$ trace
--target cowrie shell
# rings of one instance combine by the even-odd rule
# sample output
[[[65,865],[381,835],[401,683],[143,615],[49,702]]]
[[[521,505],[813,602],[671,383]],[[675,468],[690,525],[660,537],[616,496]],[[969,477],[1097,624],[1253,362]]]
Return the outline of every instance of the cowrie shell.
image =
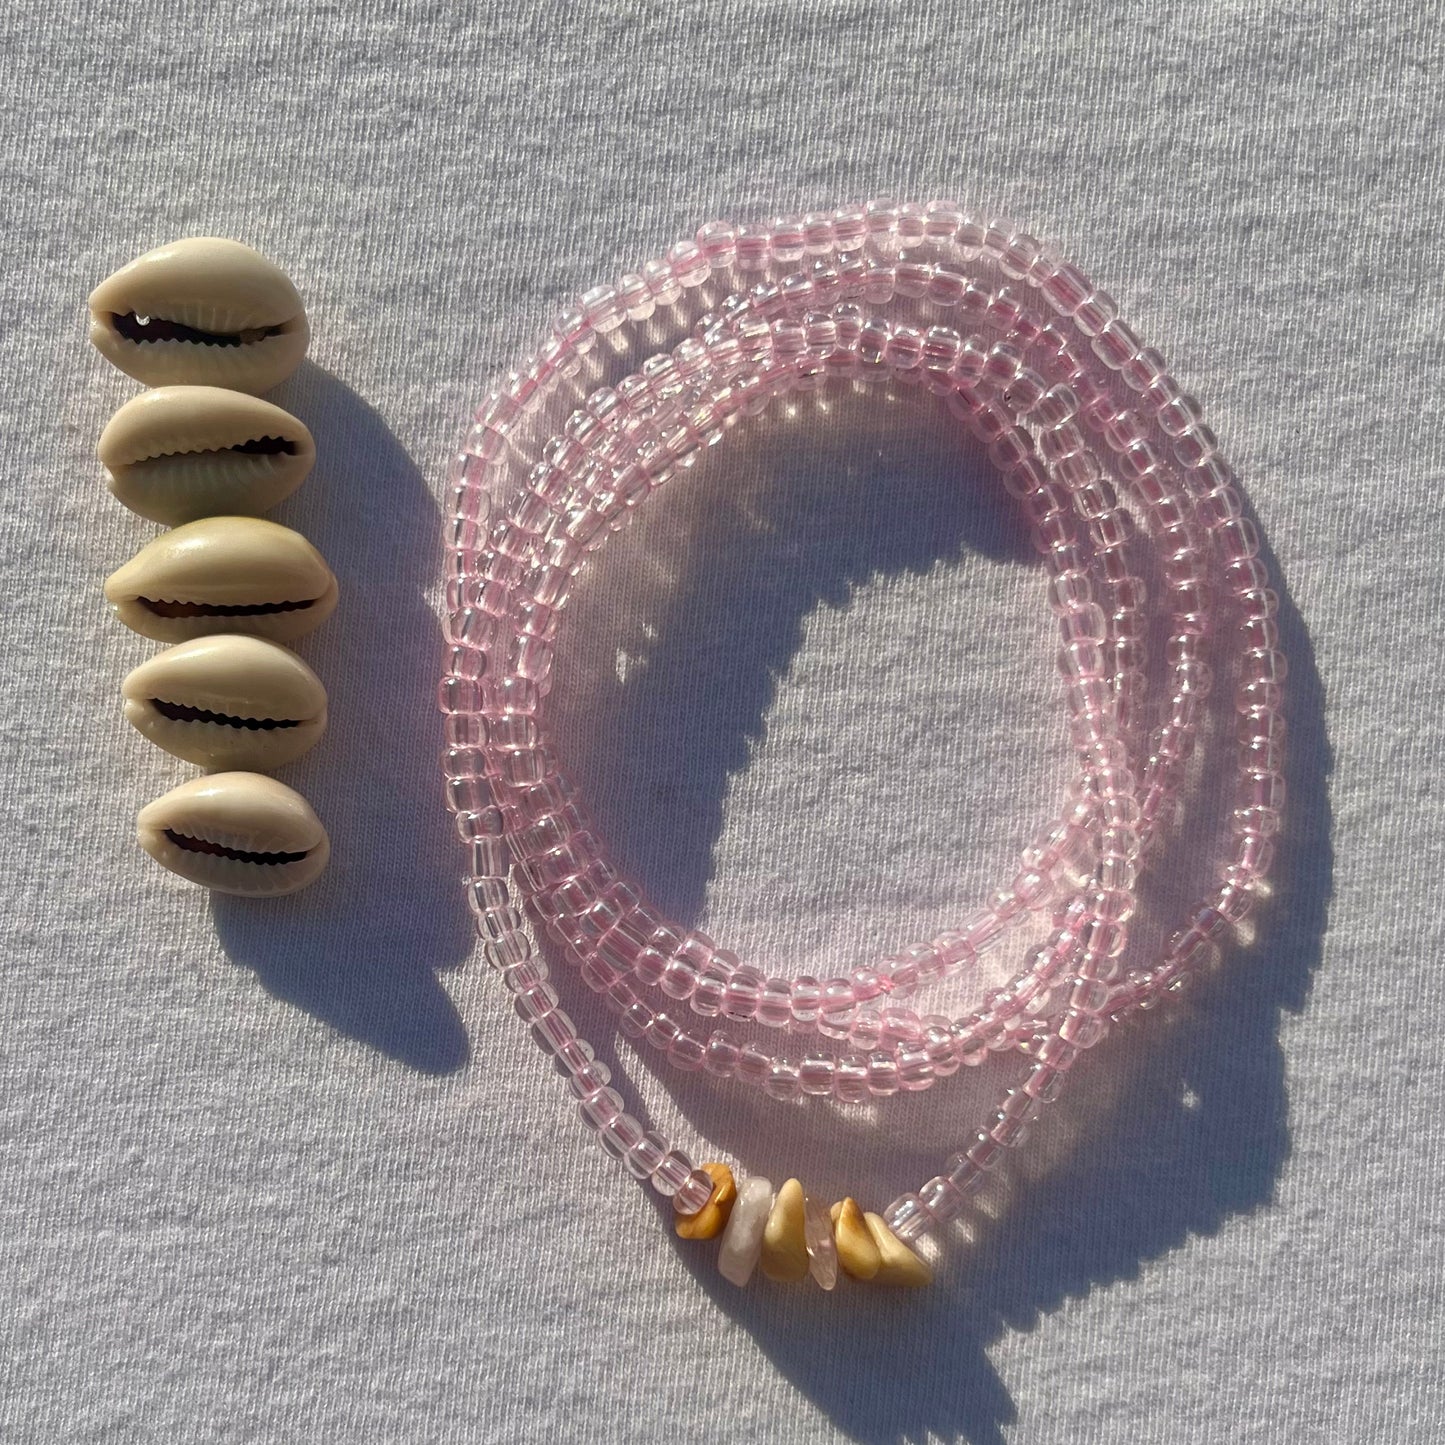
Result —
[[[156,538],[106,580],[105,595],[119,619],[135,631],[159,641],[178,642],[216,633],[241,633],[286,642],[314,630],[331,612],[337,603],[337,582],[318,551],[299,533],[269,521],[246,517],[212,517],[185,524]]]
[[[277,644],[254,637],[224,634],[196,639],[170,648],[134,669],[122,683],[125,718],[146,738],[169,753],[207,768],[267,771],[300,757],[320,739],[327,722],[327,696],[321,681],[301,659]]]
[[[302,302],[292,283],[278,267],[247,245],[221,238],[187,238],[148,251],[108,277],[89,296],[92,342],[115,366],[148,386],[194,383],[258,393],[275,386],[294,371],[305,355],[310,336]]]
[[[282,408],[244,393],[206,386],[167,386],[142,394],[119,409],[102,433],[96,453],[110,475],[110,490],[125,507],[148,519],[170,527],[212,515],[256,515],[276,505],[298,486],[314,465],[315,447],[310,431]]]
[[[165,867],[191,881],[218,892],[248,896],[273,896],[294,892],[316,880],[329,860],[329,840],[322,824],[302,795],[273,779],[252,772],[230,771],[194,779],[172,790],[142,809],[137,819],[137,840],[142,848]]]

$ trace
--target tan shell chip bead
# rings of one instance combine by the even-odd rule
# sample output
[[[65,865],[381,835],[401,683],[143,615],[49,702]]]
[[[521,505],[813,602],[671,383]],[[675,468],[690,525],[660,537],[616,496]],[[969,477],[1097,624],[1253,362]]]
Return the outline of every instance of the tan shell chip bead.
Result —
[[[198,778],[177,787],[143,809],[137,818],[137,839],[143,849],[170,871],[214,891],[245,896],[275,896],[297,891],[317,879],[329,860],[329,839],[318,817],[300,794],[273,779],[255,773],[231,771]]]
[[[863,1217],[880,1255],[880,1267],[872,1277],[872,1283],[910,1288],[924,1288],[932,1282],[932,1272],[926,1263],[906,1244],[894,1235],[880,1215],[868,1212]]]
[[[696,1213],[689,1215],[678,1214],[675,1219],[675,1231],[678,1237],[693,1240],[704,1240],[714,1238],[722,1233],[738,1197],[738,1191],[734,1175],[729,1166],[720,1162],[707,1162],[698,1167],[713,1180],[713,1190],[707,1202]]]
[[[109,361],[145,385],[205,384],[258,394],[278,384],[295,370],[305,355],[310,336],[304,308],[296,289],[282,271],[258,252],[236,241],[218,238],[187,238],[148,251],[108,277],[89,296],[92,342]]]
[[[167,386],[142,394],[118,410],[101,435],[96,454],[110,475],[110,490],[124,506],[148,519],[170,527],[213,515],[256,515],[272,508],[292,492],[311,471],[316,449],[310,430],[284,409],[244,393],[210,386]]]
[[[169,753],[207,768],[268,771],[301,756],[320,739],[327,722],[327,694],[320,680],[300,658],[277,644],[254,637],[226,634],[201,638],[169,648],[132,671],[122,685],[125,718],[146,738]]]
[[[762,1271],[770,1279],[783,1282],[797,1282],[807,1277],[809,1270],[805,1231],[804,1191],[798,1179],[789,1179],[779,1188],[764,1230],[760,1260]]]
[[[868,1226],[863,1212],[854,1198],[848,1197],[833,1205],[830,1211],[834,1227],[835,1245],[840,1266],[852,1278],[866,1281],[876,1277],[882,1264],[881,1253]]]
[[[320,554],[299,532],[256,518],[227,516],[202,519],[173,529],[152,541],[106,580],[105,595],[119,619],[135,631],[159,641],[178,642],[215,633],[241,633],[287,642],[313,630],[336,608],[337,582]]]

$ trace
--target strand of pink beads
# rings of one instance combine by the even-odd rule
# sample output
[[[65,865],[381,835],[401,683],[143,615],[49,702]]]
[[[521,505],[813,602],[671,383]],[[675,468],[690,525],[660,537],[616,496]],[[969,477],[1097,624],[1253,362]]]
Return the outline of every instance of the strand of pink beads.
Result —
[[[529,931],[522,904],[632,1037],[647,1040],[671,1065],[762,1088],[777,1099],[816,1094],[847,1103],[919,1089],[1003,1050],[1026,1055],[1020,1076],[935,1176],[885,1209],[886,1226],[905,1244],[955,1215],[1115,1021],[1183,983],[1246,918],[1270,864],[1284,799],[1278,603],[1230,470],[1196,403],[1119,317],[1115,301],[1051,248],[1002,223],[976,220],[954,205],[877,203],[752,226],[712,222],[636,272],[588,293],[557,320],[547,341],[483,401],[450,476],[449,658],[441,689],[450,806],[472,857],[466,888],[485,951],[541,1044],[554,1054],[601,1146],[690,1216],[712,1198],[716,1179],[626,1112],[608,1072],[563,1009]],[[579,570],[640,505],[740,422],[791,392],[877,378],[926,388],[984,444],[1005,488],[1022,504],[1046,567],[1076,778],[1059,811],[1022,852],[1016,873],[957,928],[836,978],[768,977],[701,933],[670,923],[613,867],[547,737],[545,705],[559,623]],[[1127,950],[1142,859],[1175,811],[1216,672],[1236,690],[1238,780],[1223,863],[1160,956],[1131,964]],[[964,972],[1017,921],[1049,908],[1052,928],[1010,981],[965,1017],[918,1013],[908,1003],[919,989]],[[568,411],[582,374],[653,318],[675,322],[681,339]],[[712,1021],[820,1036],[800,1058]],[[1146,676],[1146,637],[1166,631],[1164,686]],[[1149,548],[1155,597],[1139,574]]]

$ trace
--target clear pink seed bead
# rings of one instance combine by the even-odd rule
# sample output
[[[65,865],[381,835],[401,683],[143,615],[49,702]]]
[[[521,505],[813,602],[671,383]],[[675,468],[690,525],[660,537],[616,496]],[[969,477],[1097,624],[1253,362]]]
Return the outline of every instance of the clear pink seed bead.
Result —
[[[728,981],[723,1011],[729,1018],[744,1020],[753,1018],[757,1012],[762,992],[763,979],[756,970],[739,968]]]
[[[834,1097],[843,1103],[863,1103],[869,1099],[867,1060],[858,1054],[847,1054],[840,1057],[834,1073],[833,1086]]]
[[[781,1060],[775,1060],[771,1065],[763,1085],[765,1092],[772,1098],[782,1101],[798,1098],[801,1089],[801,1081],[798,1067]]]
[[[710,1176],[700,1169],[695,1169],[678,1188],[673,1197],[673,1208],[679,1215],[691,1215],[697,1213],[711,1198],[715,1183]]]
[[[778,1028],[786,1026],[793,1018],[791,988],[786,980],[768,979],[763,988],[756,1009],[756,1021],[767,1026]]]
[[[832,1056],[810,1055],[804,1059],[798,1068],[798,1075],[801,1092],[808,1095],[825,1096],[833,1092],[836,1063]]]
[[[737,1044],[724,1031],[717,1031],[710,1036],[705,1047],[703,1064],[706,1071],[718,1077],[729,1078],[736,1073],[741,1053]]]
[[[668,1153],[666,1140],[654,1131],[647,1131],[632,1146],[624,1161],[625,1167],[639,1179],[650,1178]]]
[[[609,1123],[624,1112],[624,1103],[618,1091],[608,1088],[603,1088],[590,1095],[579,1103],[579,1112],[586,1125],[595,1130],[605,1128]]]
[[[933,1177],[919,1189],[919,1199],[930,1217],[938,1223],[945,1223],[955,1218],[961,1213],[966,1202],[965,1197],[945,1175]]]
[[[894,1200],[882,1214],[884,1221],[897,1237],[905,1243],[910,1243],[928,1231],[935,1222],[918,1194],[907,1193]]]
[[[651,1175],[651,1182],[655,1190],[665,1197],[671,1197],[684,1187],[694,1171],[690,1159],[680,1151],[671,1150],[661,1159]]]

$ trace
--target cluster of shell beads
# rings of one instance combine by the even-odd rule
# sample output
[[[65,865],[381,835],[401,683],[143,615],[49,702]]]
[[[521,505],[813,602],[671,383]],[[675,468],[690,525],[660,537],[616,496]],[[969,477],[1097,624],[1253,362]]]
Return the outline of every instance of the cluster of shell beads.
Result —
[[[143,737],[172,755],[212,771],[151,802],[139,815],[136,835],[142,848],[169,870],[213,890],[250,896],[292,893],[319,877],[330,856],[326,831],[304,797],[265,774],[298,758],[320,739],[327,722],[327,692],[315,673],[285,646],[321,625],[337,604],[337,582],[323,558],[298,532],[261,518],[302,484],[315,460],[315,440],[301,420],[257,395],[281,382],[299,366],[310,338],[304,307],[292,283],[275,265],[246,245],[218,238],[191,238],[150,250],[103,281],[89,297],[92,342],[119,369],[152,388],[121,407],[101,435],[97,451],[115,498],[139,516],[168,528],[109,577],[104,592],[117,618],[140,635],[173,645],[132,671],[123,683],[124,715]]]
[[[863,1211],[851,1196],[828,1207],[806,1192],[797,1178],[790,1178],[775,1192],[769,1180],[751,1176],[739,1190],[731,1169],[724,1163],[705,1163],[673,1199],[678,1211],[674,1230],[681,1239],[704,1240],[721,1236],[718,1270],[732,1285],[744,1286],[759,1266],[766,1277],[779,1282],[798,1282],[810,1277],[825,1291],[835,1288],[840,1272],[858,1281],[918,1288],[931,1283],[932,1273],[925,1261],[893,1233],[879,1214]],[[705,1178],[712,1186],[700,1206],[691,1189]]]

